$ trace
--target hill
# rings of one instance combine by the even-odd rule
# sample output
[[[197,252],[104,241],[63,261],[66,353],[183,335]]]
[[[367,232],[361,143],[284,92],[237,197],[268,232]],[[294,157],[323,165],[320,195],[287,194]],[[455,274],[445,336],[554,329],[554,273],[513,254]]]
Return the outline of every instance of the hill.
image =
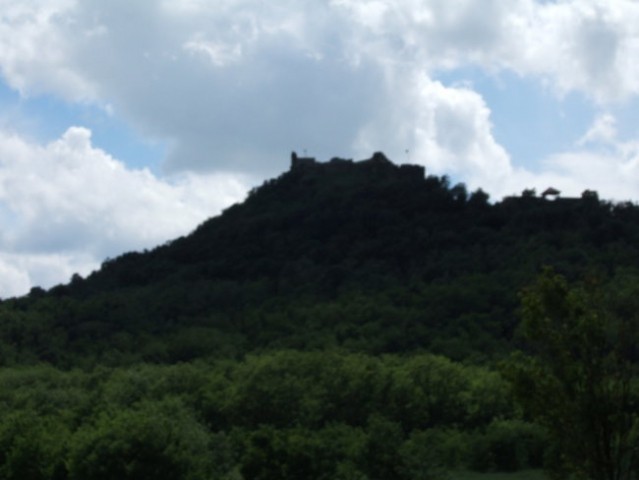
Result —
[[[607,372],[602,383],[580,381],[623,361],[636,386],[636,287],[639,283],[639,207],[600,201],[592,191],[579,198],[545,199],[530,191],[492,204],[485,193],[450,185],[446,177],[426,176],[422,166],[396,166],[379,153],[361,163],[337,158],[325,163],[292,156],[291,170],[253,190],[244,202],[203,223],[193,233],[146,252],[132,252],[107,261],[94,273],[46,291],[35,287],[27,296],[0,302],[0,480],[159,479],[274,480],[325,479],[389,480],[446,479],[448,470],[509,472],[546,466],[565,479],[566,445],[526,414],[505,377],[523,365],[534,369],[517,386],[533,403],[541,397],[549,398],[560,420],[590,426],[601,405],[609,405],[613,418],[636,418],[636,392],[622,391],[631,416],[620,417],[616,403],[599,401],[597,384],[610,391]],[[557,327],[550,345],[541,334],[537,340],[542,352],[560,353],[564,363],[550,365],[577,378],[577,391],[594,392],[596,402],[583,405],[562,382],[544,382],[541,395],[530,382],[544,371],[509,354],[518,347],[519,291],[535,279],[546,264],[570,279],[589,279],[576,289],[547,275],[523,298],[529,326]],[[629,328],[613,331],[603,321],[618,318]],[[616,341],[630,353],[627,357],[607,348]],[[558,322],[545,321],[546,306]],[[578,359],[586,358],[588,377]]]
[[[134,358],[157,362],[175,362],[201,357],[233,357],[257,350],[286,348],[305,349],[344,348],[349,351],[372,353],[431,351],[456,359],[490,360],[510,350],[517,320],[517,293],[546,265],[552,265],[570,278],[586,274],[611,275],[619,268],[639,266],[639,209],[635,205],[603,202],[591,191],[578,198],[548,200],[528,191],[492,204],[482,190],[469,193],[463,185],[450,186],[447,177],[425,176],[423,166],[394,165],[379,152],[370,159],[358,162],[336,158],[324,163],[293,155],[290,170],[250,192],[247,199],[203,223],[191,234],[146,252],[131,252],[105,262],[100,270],[83,279],[75,275],[71,282],[46,291],[36,288],[26,297],[6,301],[0,306],[3,361],[8,364],[47,361],[61,366],[97,362],[130,363]]]

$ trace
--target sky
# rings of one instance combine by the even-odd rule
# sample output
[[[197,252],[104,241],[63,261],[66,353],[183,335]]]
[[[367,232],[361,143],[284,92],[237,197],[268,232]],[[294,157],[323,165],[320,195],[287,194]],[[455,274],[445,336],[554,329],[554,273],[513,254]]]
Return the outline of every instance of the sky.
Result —
[[[67,282],[74,273],[86,276],[104,261],[128,251],[148,249],[190,232],[201,222],[244,198],[247,190],[287,170],[292,149],[323,161],[335,157],[364,159],[381,150],[394,162],[423,164],[429,174],[446,175],[472,190],[482,187],[494,201],[532,187],[539,192],[552,185],[566,196],[579,196],[584,189],[597,190],[602,199],[637,202],[639,192],[639,2],[629,0],[289,0],[0,0],[0,298],[24,294],[34,286],[48,287]]]

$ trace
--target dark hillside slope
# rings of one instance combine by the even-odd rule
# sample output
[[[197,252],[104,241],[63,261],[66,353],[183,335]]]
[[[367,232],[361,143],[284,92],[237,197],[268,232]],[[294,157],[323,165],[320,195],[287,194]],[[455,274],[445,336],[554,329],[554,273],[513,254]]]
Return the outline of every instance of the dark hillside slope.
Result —
[[[326,348],[335,346],[372,353],[401,352],[428,349],[457,358],[498,355],[508,350],[516,320],[517,291],[534,277],[543,265],[553,265],[568,276],[588,274],[610,275],[620,268],[639,268],[639,208],[631,204],[615,205],[601,201],[589,191],[582,198],[548,200],[528,194],[492,204],[481,190],[470,194],[462,185],[451,187],[446,177],[424,176],[423,167],[393,165],[381,153],[361,162],[334,159],[324,164],[294,156],[290,171],[252,191],[246,201],[203,223],[191,234],[148,252],[127,254],[104,263],[99,272],[45,292],[35,290],[29,296],[2,304],[0,331],[6,363],[45,360],[64,364],[82,359],[122,362],[135,358],[158,361],[185,360],[200,356],[229,356],[263,348]]]

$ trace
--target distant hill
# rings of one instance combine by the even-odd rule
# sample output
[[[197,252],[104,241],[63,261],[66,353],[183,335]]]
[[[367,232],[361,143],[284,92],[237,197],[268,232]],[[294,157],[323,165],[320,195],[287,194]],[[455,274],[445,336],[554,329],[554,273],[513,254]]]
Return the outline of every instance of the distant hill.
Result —
[[[373,354],[430,351],[456,359],[491,360],[511,350],[517,320],[517,292],[548,264],[570,277],[587,275],[610,276],[620,269],[639,268],[639,208],[631,203],[615,204],[599,200],[595,192],[585,192],[581,198],[542,198],[529,191],[493,204],[483,191],[468,192],[464,185],[451,186],[446,177],[426,176],[423,166],[395,165],[379,152],[370,159],[357,162],[336,158],[324,163],[292,155],[290,170],[252,190],[245,201],[204,222],[194,232],[149,251],[128,253],[105,262],[99,271],[46,291],[36,288],[26,297],[4,301],[0,307],[0,359],[6,364],[46,361],[63,366],[97,362],[120,364],[135,361],[172,362],[203,357],[232,357],[266,349],[291,348],[305,350],[336,348]]]

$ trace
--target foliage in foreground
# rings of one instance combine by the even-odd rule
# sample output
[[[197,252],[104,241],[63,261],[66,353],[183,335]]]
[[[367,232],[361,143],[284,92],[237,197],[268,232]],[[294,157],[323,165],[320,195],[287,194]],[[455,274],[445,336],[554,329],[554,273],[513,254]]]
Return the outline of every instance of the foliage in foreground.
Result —
[[[620,275],[604,288],[593,279],[570,286],[562,276],[548,270],[522,295],[522,334],[530,347],[529,354],[516,356],[506,370],[514,385],[517,398],[530,414],[549,431],[556,453],[550,465],[554,478],[566,478],[570,475],[586,480],[636,480],[639,475],[639,387],[637,342],[639,338],[639,283],[634,275]]]
[[[465,366],[435,355],[377,357],[333,352],[280,351],[247,357],[244,361],[198,362],[170,366],[138,365],[127,368],[63,371],[47,366],[7,369],[0,372],[0,404],[6,413],[0,420],[0,479],[207,479],[224,478],[269,479],[385,479],[443,478],[450,467],[508,471],[542,465],[544,432],[519,418],[508,395],[508,387],[498,374],[481,367]]]

